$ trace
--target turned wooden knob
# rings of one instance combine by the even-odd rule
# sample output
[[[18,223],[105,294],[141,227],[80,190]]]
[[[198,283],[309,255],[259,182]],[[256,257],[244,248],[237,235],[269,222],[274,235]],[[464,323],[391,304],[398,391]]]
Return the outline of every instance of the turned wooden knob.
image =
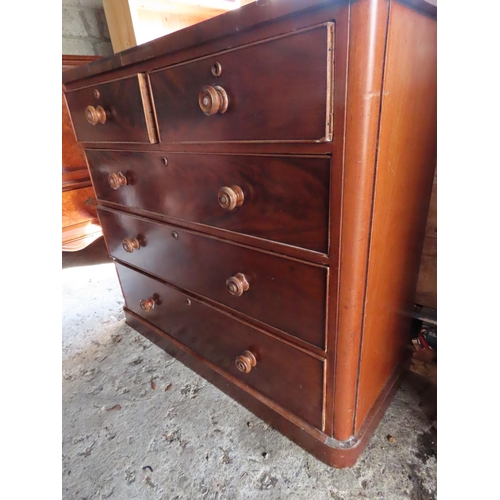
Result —
[[[236,275],[231,277],[226,280],[226,286],[230,293],[235,296],[240,296],[249,289],[249,284],[245,276],[241,273],[237,273]]]
[[[106,123],[106,113],[102,106],[98,106],[95,109],[92,105],[88,105],[85,111],[85,115],[87,120],[91,125],[95,125],[99,123],[103,124]]]
[[[155,299],[152,297],[148,299],[142,299],[140,302],[140,306],[142,310],[146,312],[150,312],[155,306]]]
[[[242,205],[244,201],[244,194],[242,190],[239,186],[232,186],[230,187],[223,187],[219,189],[218,194],[218,201],[221,207],[226,210],[230,211]]]
[[[135,250],[137,250],[140,248],[140,244],[137,238],[133,237],[131,238],[127,238],[122,241],[122,245],[124,250],[129,253],[131,253]]]
[[[205,86],[198,95],[198,102],[201,110],[208,116],[218,113],[222,114],[225,113],[228,107],[228,97],[226,92],[221,86]]]
[[[238,370],[243,373],[249,373],[254,366],[256,366],[257,361],[253,353],[247,350],[246,350],[235,359],[235,363]]]
[[[121,172],[117,172],[119,173],[110,173],[108,177],[108,182],[111,188],[115,190],[119,189],[122,185],[123,186],[127,185],[127,179],[123,173]]]

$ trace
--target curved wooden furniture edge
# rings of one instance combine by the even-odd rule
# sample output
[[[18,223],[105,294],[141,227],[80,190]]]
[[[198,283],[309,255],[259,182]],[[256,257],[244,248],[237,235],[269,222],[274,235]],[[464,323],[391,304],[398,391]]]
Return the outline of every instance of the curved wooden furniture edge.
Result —
[[[76,252],[82,250],[87,247],[99,238],[103,236],[102,231],[97,231],[99,232],[89,234],[76,238],[68,240],[63,239],[62,244],[62,251],[71,252]]]

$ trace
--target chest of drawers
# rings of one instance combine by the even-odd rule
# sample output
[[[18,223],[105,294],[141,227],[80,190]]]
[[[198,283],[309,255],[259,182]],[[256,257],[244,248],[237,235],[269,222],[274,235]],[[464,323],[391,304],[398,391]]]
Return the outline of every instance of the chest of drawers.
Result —
[[[436,9],[423,0],[271,0],[258,2],[65,73],[66,98],[77,138],[84,148],[98,202],[98,213],[109,253],[115,262],[125,301],[125,315],[130,325],[324,462],[335,467],[353,466],[390,402],[405,362],[421,250],[435,167],[436,141]]]

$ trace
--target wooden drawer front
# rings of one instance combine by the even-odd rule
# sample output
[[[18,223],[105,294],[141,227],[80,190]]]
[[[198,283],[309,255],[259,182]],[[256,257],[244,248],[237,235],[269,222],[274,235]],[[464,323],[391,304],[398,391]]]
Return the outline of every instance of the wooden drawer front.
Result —
[[[323,361],[257,330],[225,313],[185,295],[171,287],[117,263],[117,269],[125,299],[126,307],[176,339],[219,367],[316,427],[321,428],[322,413]],[[243,373],[236,368],[235,359],[248,349],[256,358],[256,365],[247,373]],[[148,311],[141,309],[140,302],[151,298],[155,301],[154,307]]]
[[[86,150],[98,199],[166,215],[183,220],[199,223],[284,243],[324,253],[328,253],[328,220],[330,164],[329,159],[321,158],[254,156],[238,155],[168,154]],[[233,209],[223,208],[219,202],[218,191],[228,186],[235,193],[234,185],[242,189],[243,203]],[[108,176],[122,172],[127,179],[127,184],[117,189],[111,189]],[[168,164],[164,164],[163,158],[167,158]]]
[[[201,235],[164,224],[101,209],[99,215],[110,253],[114,257],[157,276],[175,285],[204,296],[320,347],[324,345],[326,288],[327,278],[327,268],[302,263]],[[240,282],[235,276],[243,273],[250,287],[239,296],[232,295],[228,288]],[[129,243],[135,237],[140,247],[130,252],[125,251],[123,242],[126,238]]]
[[[73,91],[67,92],[66,96],[76,134],[78,140],[84,142],[157,143],[156,137],[145,75],[139,74],[130,77]],[[105,123],[98,122],[94,125],[88,121],[87,109],[90,105],[95,110],[101,107],[105,115]]]
[[[331,141],[331,94],[333,43],[333,23],[328,24],[264,41],[150,73],[150,80],[159,128],[160,142],[178,143],[183,142],[282,141],[320,142]],[[199,99],[214,103],[215,114],[207,116],[199,103]],[[219,77],[213,76],[212,69],[217,62],[222,70]],[[224,113],[224,98],[220,98],[224,90],[227,95],[227,109]],[[216,93],[215,87],[221,87],[223,91]]]

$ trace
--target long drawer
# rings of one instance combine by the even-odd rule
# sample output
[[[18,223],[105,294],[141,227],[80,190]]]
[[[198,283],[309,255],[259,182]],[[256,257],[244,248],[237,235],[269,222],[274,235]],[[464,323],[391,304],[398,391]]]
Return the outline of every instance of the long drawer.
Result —
[[[175,143],[194,142],[271,142],[280,141],[323,142],[332,140],[332,114],[331,107],[333,64],[333,23],[328,23],[313,28],[270,39],[155,71],[149,74],[161,142]]]
[[[117,269],[125,300],[126,307],[176,339],[225,371],[319,429],[322,424],[322,405],[324,361],[319,359],[274,338],[218,310],[192,298],[167,285],[117,263]]]
[[[110,254],[115,258],[152,274],[179,287],[204,296],[319,347],[324,348],[326,302],[327,268],[308,264],[201,235],[191,231],[106,209],[99,209],[99,216]]]
[[[86,150],[96,194],[98,199],[169,216],[177,219],[194,222],[321,252],[328,253],[328,231],[330,158],[205,154],[161,153],[99,150]],[[121,183],[115,180],[122,177],[126,179]]]
[[[77,139],[84,142],[142,143],[157,143],[157,133],[155,128],[146,76],[145,74],[137,74],[132,76],[67,92],[66,97]]]

